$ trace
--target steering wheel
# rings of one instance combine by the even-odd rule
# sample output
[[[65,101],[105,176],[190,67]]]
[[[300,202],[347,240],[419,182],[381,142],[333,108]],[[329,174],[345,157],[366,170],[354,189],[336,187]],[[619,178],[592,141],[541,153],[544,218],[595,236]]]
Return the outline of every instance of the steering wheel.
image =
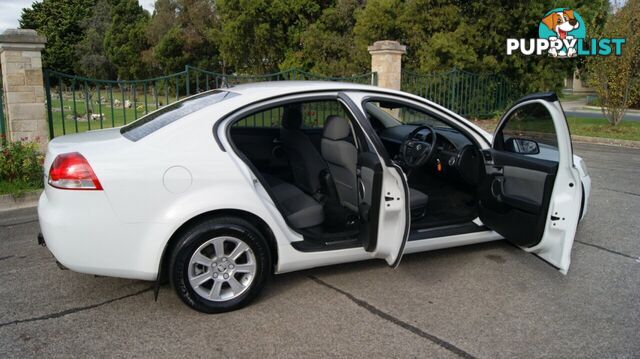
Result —
[[[432,127],[425,125],[420,125],[406,136],[400,148],[400,154],[401,158],[407,167],[414,168],[420,167],[429,161],[434,153],[436,148],[436,132]],[[421,131],[427,129],[431,135],[430,143],[424,140],[416,139],[416,135]],[[430,136],[428,134],[424,136],[425,140]]]

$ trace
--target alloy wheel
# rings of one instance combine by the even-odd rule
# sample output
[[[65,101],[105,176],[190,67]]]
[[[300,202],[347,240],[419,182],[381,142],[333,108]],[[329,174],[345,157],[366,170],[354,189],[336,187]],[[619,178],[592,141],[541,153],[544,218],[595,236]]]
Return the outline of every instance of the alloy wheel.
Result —
[[[236,298],[248,289],[256,276],[256,260],[255,255],[249,246],[242,240],[234,237],[222,236],[207,240],[195,250],[190,259],[188,269],[188,279],[191,286],[198,295],[205,299],[213,301],[226,301]]]

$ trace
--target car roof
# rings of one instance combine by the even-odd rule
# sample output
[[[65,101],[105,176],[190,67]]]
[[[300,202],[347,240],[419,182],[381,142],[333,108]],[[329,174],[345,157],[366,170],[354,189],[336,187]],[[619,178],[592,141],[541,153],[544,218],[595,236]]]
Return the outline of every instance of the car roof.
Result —
[[[303,92],[322,91],[343,91],[354,90],[383,92],[399,94],[401,92],[370,85],[357,84],[344,82],[326,81],[311,81],[302,80],[298,81],[273,81],[250,83],[234,85],[225,90],[252,97],[253,99],[264,97],[264,98],[276,96]]]

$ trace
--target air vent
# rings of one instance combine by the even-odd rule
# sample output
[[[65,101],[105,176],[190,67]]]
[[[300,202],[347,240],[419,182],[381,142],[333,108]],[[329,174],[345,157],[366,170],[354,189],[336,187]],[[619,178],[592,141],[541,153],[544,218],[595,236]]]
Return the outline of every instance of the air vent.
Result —
[[[486,162],[491,162],[493,161],[492,156],[490,151],[486,150],[484,152],[483,150],[483,155]]]

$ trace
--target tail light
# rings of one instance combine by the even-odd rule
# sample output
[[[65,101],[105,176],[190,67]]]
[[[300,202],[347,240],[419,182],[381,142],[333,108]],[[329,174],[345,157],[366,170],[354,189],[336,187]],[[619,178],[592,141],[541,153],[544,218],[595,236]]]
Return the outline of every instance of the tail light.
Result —
[[[100,182],[85,157],[78,152],[59,154],[52,163],[49,173],[48,184],[56,188],[72,190],[103,190]]]

